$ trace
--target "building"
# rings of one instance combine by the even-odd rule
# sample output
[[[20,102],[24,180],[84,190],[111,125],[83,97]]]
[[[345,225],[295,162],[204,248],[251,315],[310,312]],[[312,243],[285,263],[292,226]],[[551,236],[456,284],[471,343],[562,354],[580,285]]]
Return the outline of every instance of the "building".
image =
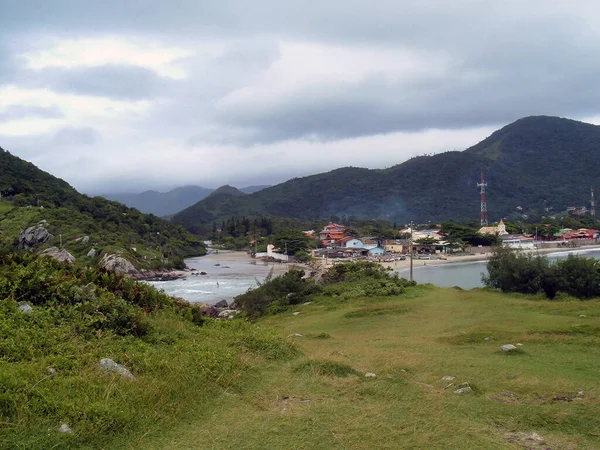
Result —
[[[395,239],[391,240],[384,240],[383,245],[385,252],[400,253],[405,253],[409,251],[409,241],[401,239]]]
[[[323,245],[327,247],[332,246],[345,237],[345,227],[342,225],[330,223],[324,227],[324,228],[319,234],[319,238]]]
[[[506,226],[502,220],[501,219],[497,226],[493,226],[481,227],[479,231],[479,234],[485,235],[486,234],[496,235],[500,236],[504,236],[509,234],[506,230]]]
[[[521,235],[506,235],[502,237],[502,247],[508,248],[519,249],[525,249],[532,250],[536,248],[533,238]]]
[[[338,241],[338,243],[341,247],[358,249],[362,249],[364,244],[363,243],[360,239],[354,237],[348,236],[346,236]]]

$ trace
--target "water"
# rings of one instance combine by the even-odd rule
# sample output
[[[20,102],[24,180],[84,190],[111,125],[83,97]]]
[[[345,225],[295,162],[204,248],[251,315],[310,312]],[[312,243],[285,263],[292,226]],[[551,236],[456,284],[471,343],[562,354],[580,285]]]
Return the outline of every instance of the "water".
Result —
[[[184,279],[149,283],[171,295],[181,297],[192,302],[201,302],[213,304],[223,299],[230,301],[233,297],[257,286],[257,282],[262,282],[273,268],[276,275],[287,269],[287,265],[260,262],[244,259],[224,253],[210,258],[202,257],[187,259],[186,264],[190,267],[207,273],[207,275],[189,276]],[[436,265],[434,261],[426,261],[427,265],[423,267],[423,261],[416,260],[413,274],[415,280],[419,283],[429,283],[442,287],[458,286],[464,289],[471,289],[477,287],[482,287],[481,276],[487,272],[486,268],[487,262],[483,261],[445,264]],[[554,260],[565,258],[570,254],[576,254],[600,259],[600,249],[590,249],[547,254],[549,259]],[[402,268],[397,271],[401,277],[409,278],[409,269]]]
[[[250,288],[255,287],[266,278],[270,271],[274,268],[276,274],[288,267],[278,263],[264,263],[259,261],[243,259],[228,253],[222,253],[217,256],[190,258],[185,261],[189,268],[204,271],[208,275],[189,275],[185,278],[171,281],[155,281],[147,283],[165,291],[169,295],[181,297],[191,302],[200,302],[213,304],[223,299],[230,301],[233,297],[245,292]]]
[[[431,262],[427,261],[427,265],[423,266],[423,262],[416,260],[413,272],[413,278],[419,283],[430,283],[442,287],[447,287],[458,286],[464,289],[470,289],[483,286],[481,279],[482,275],[487,273],[487,261],[481,261],[435,265],[435,262]],[[545,255],[551,260],[565,259],[570,254],[578,255],[600,259],[600,250],[596,249],[590,249],[586,250],[576,250],[565,252],[550,253]],[[409,269],[403,269],[398,270],[399,276],[409,278]]]

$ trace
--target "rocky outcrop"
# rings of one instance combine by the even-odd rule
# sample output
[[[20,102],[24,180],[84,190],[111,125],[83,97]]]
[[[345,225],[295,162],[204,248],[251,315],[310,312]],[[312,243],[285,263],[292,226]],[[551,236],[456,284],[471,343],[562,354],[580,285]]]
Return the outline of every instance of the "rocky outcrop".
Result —
[[[75,257],[65,250],[64,249],[60,250],[56,247],[50,247],[41,253],[42,256],[48,256],[60,262],[71,264],[75,262]]]
[[[165,269],[166,270],[155,270],[157,271],[142,269],[134,274],[129,275],[136,280],[153,281],[170,281],[186,277],[189,273],[185,271]]]
[[[50,239],[54,237],[53,235],[48,232],[43,223],[40,222],[38,225],[29,227],[21,233],[18,239],[18,249],[30,249],[38,244],[47,242]]]
[[[86,256],[94,258],[93,257],[97,256],[97,250],[96,252],[95,248],[91,248],[88,252]]]
[[[99,265],[105,269],[120,274],[136,275],[139,273],[133,264],[125,258],[117,254],[105,254],[101,260]]]
[[[201,304],[200,307],[201,315],[215,318],[219,316],[219,312],[214,306],[206,304]]]

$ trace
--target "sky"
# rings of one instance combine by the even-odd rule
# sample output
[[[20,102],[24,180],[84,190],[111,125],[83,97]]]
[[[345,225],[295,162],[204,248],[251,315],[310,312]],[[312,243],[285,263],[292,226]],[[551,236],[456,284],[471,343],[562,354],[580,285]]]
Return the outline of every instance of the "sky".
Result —
[[[503,126],[526,115],[554,115],[600,124],[600,2],[583,0],[427,0],[335,0],[218,0],[0,0],[0,147],[65,180],[84,193],[139,192],[148,189],[164,190],[190,184],[205,186],[269,184],[345,166],[383,168],[398,164],[414,156],[468,148]]]

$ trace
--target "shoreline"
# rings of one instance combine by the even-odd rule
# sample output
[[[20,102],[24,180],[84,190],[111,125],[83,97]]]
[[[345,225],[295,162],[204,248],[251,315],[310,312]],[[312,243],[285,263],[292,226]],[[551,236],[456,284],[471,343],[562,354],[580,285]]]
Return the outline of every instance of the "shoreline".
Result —
[[[446,259],[441,259],[423,260],[417,259],[413,260],[413,267],[433,266],[471,262],[478,262],[487,261],[492,253],[482,253],[480,254],[455,255],[447,254],[443,255]],[[251,257],[249,254],[243,251],[222,250],[217,253],[212,253],[196,258],[208,259],[238,261],[254,261],[258,264],[262,262]],[[600,250],[600,245],[586,245],[586,246],[567,248],[548,248],[529,250],[522,250],[525,254],[544,255],[558,253],[580,252]],[[304,270],[314,270],[306,264],[296,263],[282,263],[264,261],[261,263],[272,267],[276,275],[284,273],[291,268],[300,268]],[[384,267],[389,267],[393,269],[402,269],[410,267],[410,258],[405,259],[407,260],[390,262],[378,262]],[[326,260],[319,260],[321,267],[329,268],[333,266],[335,261],[347,261],[343,259],[336,260],[328,259]],[[189,270],[185,273],[190,274]]]

